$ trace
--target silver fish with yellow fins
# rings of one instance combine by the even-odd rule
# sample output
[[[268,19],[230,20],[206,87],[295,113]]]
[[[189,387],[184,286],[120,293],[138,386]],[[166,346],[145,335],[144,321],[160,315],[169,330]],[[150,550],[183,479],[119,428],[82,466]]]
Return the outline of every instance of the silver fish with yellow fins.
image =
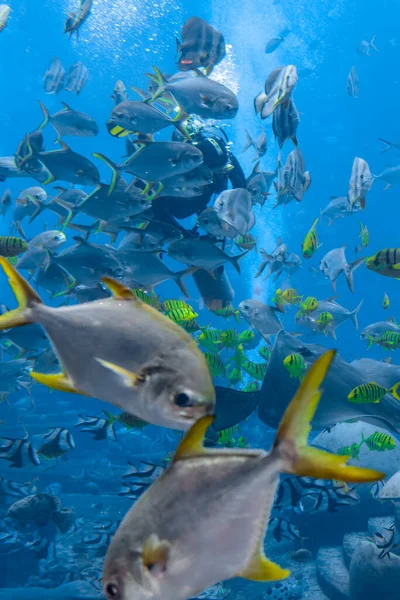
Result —
[[[383,477],[378,471],[345,465],[349,457],[333,455],[307,445],[307,439],[321,393],[319,388],[336,353],[329,351],[314,363],[283,417],[270,453],[252,449],[205,449],[203,439],[214,418],[208,417],[199,420],[190,430],[180,444],[171,466],[139,499],[124,518],[107,552],[103,574],[103,589],[107,600],[145,600],[186,600],[219,581],[238,576],[254,581],[268,581],[287,578],[289,571],[270,561],[264,553],[264,536],[278,484],[280,472],[312,477],[345,481],[373,481]]]
[[[204,357],[198,349],[195,341],[179,326],[153,308],[140,301],[128,288],[109,278],[102,279],[112,292],[114,297],[77,305],[54,308],[44,305],[36,293],[4,257],[0,257],[0,263],[18,300],[19,307],[0,316],[0,330],[38,322],[49,336],[62,368],[62,372],[50,375],[31,372],[31,376],[38,382],[58,390],[91,396],[110,403],[150,423],[186,431],[199,417],[213,413],[215,402],[215,392]]]

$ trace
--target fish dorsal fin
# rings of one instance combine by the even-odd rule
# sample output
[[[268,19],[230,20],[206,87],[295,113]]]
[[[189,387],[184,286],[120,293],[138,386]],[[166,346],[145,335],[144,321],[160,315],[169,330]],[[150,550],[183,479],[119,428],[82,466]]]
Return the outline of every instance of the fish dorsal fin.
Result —
[[[117,299],[126,299],[135,301],[140,302],[139,298],[128,288],[119,282],[109,277],[103,277],[101,280],[108,288],[112,293],[113,297]]]
[[[282,569],[279,565],[269,560],[265,555],[263,550],[257,548],[256,552],[251,557],[244,570],[236,574],[236,576],[255,581],[273,581],[287,578],[290,574],[290,571],[286,569]]]
[[[325,300],[325,302],[334,302],[336,298],[336,295],[334,295],[330,297]]]
[[[260,171],[259,166],[260,162],[259,160],[255,163],[252,173],[252,175],[256,173],[259,173]]]
[[[175,454],[174,459],[176,461],[193,455],[197,455],[206,452],[203,443],[206,432],[208,428],[214,420],[214,416],[207,416],[198,420],[188,431],[180,443]]]
[[[61,146],[61,149],[65,151],[70,151],[70,147],[62,140],[58,140],[58,142]]]
[[[66,102],[62,101],[61,102],[61,103],[64,107],[65,111],[71,111],[74,109],[71,109],[71,108]]]

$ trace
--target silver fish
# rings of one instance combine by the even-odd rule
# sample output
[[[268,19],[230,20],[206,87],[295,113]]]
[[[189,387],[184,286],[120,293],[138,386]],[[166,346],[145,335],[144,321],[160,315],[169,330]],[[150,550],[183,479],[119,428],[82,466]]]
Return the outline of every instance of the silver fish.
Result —
[[[358,55],[371,56],[370,50],[373,49],[378,52],[378,48],[375,45],[375,39],[376,35],[373,35],[373,36],[370,42],[363,40],[358,44],[356,51]]]
[[[343,473],[342,480],[372,481],[382,476],[374,471],[345,466],[348,457],[341,459],[320,451],[314,454],[298,444],[297,430],[303,439],[309,429],[309,415],[315,413],[311,408],[319,396],[318,389],[334,356],[334,352],[329,352],[317,362],[306,382],[300,389],[282,420],[271,454],[261,450],[227,449],[205,449],[203,443],[206,431],[213,419],[207,418],[200,420],[180,444],[172,464],[135,503],[122,522],[108,549],[103,570],[103,589],[107,600],[120,599],[183,600],[195,596],[217,582],[237,576],[252,580],[265,581],[285,578],[290,572],[269,561],[264,552],[264,534],[267,529],[275,493],[279,484],[279,472],[312,475],[327,479],[338,478],[335,474]]]
[[[400,333],[400,327],[393,318],[385,321],[375,323],[368,326],[364,328],[361,332],[360,337],[362,340],[366,340],[370,338],[377,339],[387,332],[393,332]]]
[[[114,280],[107,278],[102,279],[113,293],[113,298],[67,307],[54,308],[44,305],[31,287],[6,260],[0,257],[0,262],[20,303],[20,308],[0,316],[0,329],[36,322],[41,325],[50,339],[62,366],[62,374],[48,375],[31,372],[31,376],[37,381],[53,388],[88,395],[111,403],[148,422],[183,430],[187,429],[200,417],[213,412],[215,404],[215,393],[205,359],[192,338],[180,327],[154,309],[138,300],[130,290]]]
[[[247,251],[241,254],[234,256],[230,256],[221,249],[205,239],[195,238],[184,238],[169,245],[167,250],[169,255],[176,260],[189,265],[202,268],[213,274],[215,269],[227,263],[231,263],[240,274],[240,267],[238,261],[246,255]]]
[[[257,137],[253,139],[250,135],[246,129],[245,132],[247,141],[245,146],[241,152],[244,152],[252,146],[256,152],[256,156],[253,160],[253,162],[257,161],[266,154],[267,150],[267,139],[265,131],[262,129],[261,133]]]
[[[328,226],[332,225],[333,222],[337,220],[353,214],[362,210],[358,203],[354,205],[351,211],[349,200],[347,197],[339,197],[333,196],[330,203],[320,212],[320,217],[325,216],[329,218]]]
[[[356,70],[355,66],[352,66],[347,79],[347,87],[348,95],[354,98],[358,98],[359,88],[359,79]]]
[[[44,88],[46,93],[50,94],[59,93],[63,89],[65,78],[65,70],[61,62],[57,57],[53,57],[48,69],[45,74],[44,79]]]
[[[237,231],[240,235],[244,236],[247,232],[251,230],[255,223],[255,217],[252,211],[252,198],[249,192],[243,188],[235,188],[237,189],[226,190],[221,193],[215,201],[213,206],[219,218]]]
[[[196,114],[203,118],[220,119],[227,119],[234,118],[238,111],[238,101],[236,95],[224,85],[205,76],[189,77],[172,81],[165,78],[159,70],[155,68],[156,75],[158,79],[158,88],[153,96],[152,101],[156,100],[166,92],[170,92],[183,111],[188,114]]]
[[[75,93],[79,95],[82,90],[86,85],[88,80],[89,73],[87,67],[82,63],[78,61],[71,66],[68,73],[67,78],[64,89],[67,91]]]
[[[271,72],[265,83],[265,92],[261,92],[254,100],[254,105],[256,114],[261,114],[261,118],[264,119],[271,115],[273,112],[281,102],[286,101],[292,92],[297,82],[297,73],[295,65],[289,65],[284,67],[280,67]]]
[[[288,156],[283,171],[283,175],[284,189],[280,191],[281,195],[289,194],[291,196],[299,203],[302,199],[304,194],[308,189],[311,183],[311,177],[309,172],[305,170],[305,165],[303,156],[299,148],[295,148]]]
[[[356,157],[353,163],[352,171],[349,185],[348,198],[350,206],[351,211],[353,207],[358,201],[362,210],[365,209],[367,194],[373,183],[373,179],[367,162],[363,159]]]
[[[207,207],[198,217],[198,225],[205,231],[209,234],[216,237],[228,238],[233,239],[238,235],[238,231],[228,223],[220,218],[215,208],[213,207]]]
[[[241,302],[238,307],[241,315],[259,332],[268,343],[270,342],[270,336],[274,335],[284,328],[278,317],[279,309],[275,307],[269,306],[262,302],[254,299],[248,299]]]
[[[286,261],[287,251],[287,245],[283,242],[281,238],[278,238],[278,244],[274,251],[270,254],[265,251],[264,249],[260,249],[260,253],[262,257],[262,262],[255,276],[256,278],[260,276],[268,265],[269,267],[269,272],[267,278],[274,273],[280,273]]]
[[[269,194],[269,190],[276,175],[276,172],[269,172],[261,171],[259,167],[259,160],[255,165],[251,174],[246,182],[246,189],[251,194],[253,203],[258,203],[263,206]]]
[[[318,309],[308,316],[309,317],[296,319],[300,325],[307,327],[315,331],[319,331],[318,320],[320,316],[323,312],[327,312],[331,314],[333,318],[327,329],[327,333],[336,340],[336,329],[345,321],[349,319],[352,320],[357,330],[358,330],[358,313],[363,303],[363,299],[353,311],[350,311],[344,307],[335,302],[334,297],[322,301],[318,301]]]
[[[348,286],[351,292],[354,293],[354,288],[353,271],[361,265],[365,260],[365,258],[360,258],[348,264],[345,255],[346,246],[343,246],[330,251],[321,260],[319,269],[323,273],[325,277],[329,279],[335,292],[336,292],[336,281],[343,272],[345,275]]]
[[[49,123],[53,126],[57,133],[57,143],[63,136],[92,137],[98,136],[99,128],[96,122],[88,115],[74,110],[69,107],[67,103],[62,102],[64,109],[51,116],[50,115],[46,107],[39,100],[39,103],[44,115],[44,120],[39,127],[42,129]]]
[[[66,20],[64,28],[64,33],[68,33],[70,38],[75,31],[78,38],[79,34],[79,29],[89,16],[92,6],[92,0],[80,0],[79,8],[76,13],[69,13]]]
[[[373,175],[373,179],[381,179],[387,183],[383,190],[389,189],[393,185],[400,185],[400,164],[399,166],[389,167],[384,170],[381,174],[377,175]],[[0,167],[0,173],[1,171],[1,165]]]
[[[128,100],[128,95],[126,91],[126,88],[122,80],[118,80],[114,88],[113,93],[110,98],[113,99],[116,106]]]
[[[400,141],[394,142],[393,143],[388,141],[381,138],[378,138],[385,146],[381,153],[382,154],[389,150],[389,149],[393,149],[400,150]]]
[[[296,147],[298,144],[296,134],[300,119],[298,112],[293,99],[290,97],[288,103],[283,102],[277,106],[273,113],[272,125],[275,138],[278,142],[280,148],[283,148],[284,142],[291,138]]]
[[[115,106],[107,123],[107,129],[110,134],[115,137],[125,137],[130,133],[134,134],[151,135],[171,125],[176,124],[179,120],[179,113],[177,119],[171,119],[168,115],[157,109],[141,101],[125,100]]]

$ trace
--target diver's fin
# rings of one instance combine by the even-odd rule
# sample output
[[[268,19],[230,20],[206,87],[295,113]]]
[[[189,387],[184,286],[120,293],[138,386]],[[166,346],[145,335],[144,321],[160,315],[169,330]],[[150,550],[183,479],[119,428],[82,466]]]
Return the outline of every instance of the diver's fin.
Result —
[[[111,362],[95,357],[95,360],[105,368],[109,370],[119,377],[123,382],[126,387],[133,387],[139,382],[143,381],[143,377],[132,372]]]
[[[16,327],[32,323],[31,310],[32,305],[42,303],[41,299],[29,284],[8,261],[5,257],[0,257],[0,264],[8,278],[9,282],[18,302],[18,308],[10,311],[0,316],[0,330]]]
[[[311,421],[316,411],[321,394],[319,388],[335,356],[335,351],[329,351],[322,355],[310,368],[294,398],[287,409],[279,426],[272,453],[277,455],[287,463],[283,471],[300,476],[314,477],[318,479],[335,479],[348,482],[359,482],[374,481],[384,477],[383,473],[370,469],[365,469],[346,465],[350,456],[338,456],[307,445],[307,440],[311,427]]]
[[[74,393],[84,395],[88,395],[76,388],[71,380],[64,373],[52,374],[46,374],[38,373],[33,371],[29,374],[35,381],[55,390],[71,393]]]
[[[272,581],[286,578],[290,575],[290,571],[286,569],[282,569],[279,565],[271,561],[267,558],[262,550],[257,550],[255,554],[251,558],[244,570],[236,574],[236,576],[254,581]]]
[[[180,443],[176,451],[174,458],[175,461],[189,456],[201,454],[205,451],[203,444],[205,436],[207,430],[214,420],[214,416],[207,416],[199,419],[188,431]]]

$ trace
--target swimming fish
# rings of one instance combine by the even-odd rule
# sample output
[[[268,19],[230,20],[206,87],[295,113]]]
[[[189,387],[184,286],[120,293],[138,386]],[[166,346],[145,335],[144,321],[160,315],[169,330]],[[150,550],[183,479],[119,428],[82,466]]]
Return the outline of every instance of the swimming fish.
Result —
[[[376,432],[365,438],[362,432],[362,439],[361,444],[365,443],[370,451],[381,451],[392,450],[396,448],[396,443],[393,437],[385,433]]]
[[[400,386],[400,382],[396,384],[389,389],[380,386],[374,382],[369,382],[371,383],[363,384],[353,389],[348,396],[348,400],[355,403],[367,403],[372,402],[376,403],[380,401],[386,394],[390,394],[400,401],[400,396],[398,395],[397,390]]]
[[[302,254],[304,258],[308,259],[312,257],[314,253],[322,244],[318,245],[318,238],[316,228],[319,219],[317,218],[314,222],[310,229],[307,233],[302,243]]]
[[[297,73],[295,65],[289,65],[284,67],[280,67],[271,72],[265,83],[265,91],[260,93],[254,100],[254,105],[256,114],[261,114],[261,118],[264,119],[271,115],[273,112],[281,102],[285,101],[292,92],[297,82]]]
[[[385,292],[383,297],[382,304],[383,309],[388,309],[390,306],[390,300],[386,292]]]
[[[24,240],[20,238],[12,236],[0,236],[0,256],[9,257],[15,257],[20,255],[28,250],[28,243]]]
[[[181,32],[181,41],[176,40],[177,46],[177,52],[179,55],[177,64],[179,71],[195,70],[199,68],[205,68],[205,75],[210,75],[214,67],[223,60],[226,54],[226,49],[224,37],[222,33],[214,27],[202,19],[196,16],[188,19],[183,26]]]
[[[48,459],[58,458],[64,455],[71,450],[75,448],[75,443],[72,434],[67,429],[60,427],[52,429],[43,436],[43,442],[37,451],[38,455]]]
[[[312,417],[319,399],[319,386],[333,357],[330,351],[314,365],[284,416],[270,455],[258,450],[233,449],[204,449],[202,441],[213,418],[203,418],[191,429],[178,448],[171,466],[135,503],[121,524],[108,549],[103,570],[103,589],[107,600],[116,599],[127,600],[133,596],[139,600],[147,597],[150,588],[152,596],[169,600],[185,600],[219,581],[239,576],[258,581],[274,580],[287,577],[289,572],[268,560],[263,551],[263,534],[267,526],[280,471],[306,476],[347,481],[370,481],[383,477],[379,472],[345,465],[346,457],[337,457],[316,449],[306,448],[306,441]],[[158,507],[165,504],[165,498],[169,498],[170,513],[160,515]],[[215,560],[215,556],[224,556],[224,561]],[[176,567],[184,562],[177,576]],[[209,507],[205,515],[203,506]]]
[[[200,415],[214,411],[215,392],[203,357],[193,339],[177,325],[151,307],[144,304],[127,288],[107,277],[102,280],[113,293],[113,298],[67,307],[52,308],[43,305],[40,298],[5,258],[0,257],[0,263],[8,277],[19,304],[18,308],[0,316],[0,330],[36,322],[43,326],[51,341],[64,371],[53,376],[32,372],[31,376],[38,382],[59,390],[91,396],[109,402],[149,422],[184,430]],[[158,401],[154,402],[154,387],[163,391],[155,393]],[[166,357],[164,353],[166,348],[171,348]]]
[[[302,381],[307,370],[307,366],[303,358],[300,354],[294,353],[289,355],[284,359],[283,363],[285,367],[289,373],[291,378],[293,377],[298,379]]]
[[[400,278],[400,249],[396,248],[386,248],[377,252],[366,260],[366,267],[372,271],[383,276],[392,277],[397,279]]]
[[[319,270],[331,281],[331,283],[334,291],[336,291],[336,281],[343,272],[345,275],[348,286],[351,292],[354,293],[354,286],[353,271],[361,265],[366,260],[363,258],[357,259],[348,264],[344,253],[347,246],[343,246],[330,251],[321,259]]]

